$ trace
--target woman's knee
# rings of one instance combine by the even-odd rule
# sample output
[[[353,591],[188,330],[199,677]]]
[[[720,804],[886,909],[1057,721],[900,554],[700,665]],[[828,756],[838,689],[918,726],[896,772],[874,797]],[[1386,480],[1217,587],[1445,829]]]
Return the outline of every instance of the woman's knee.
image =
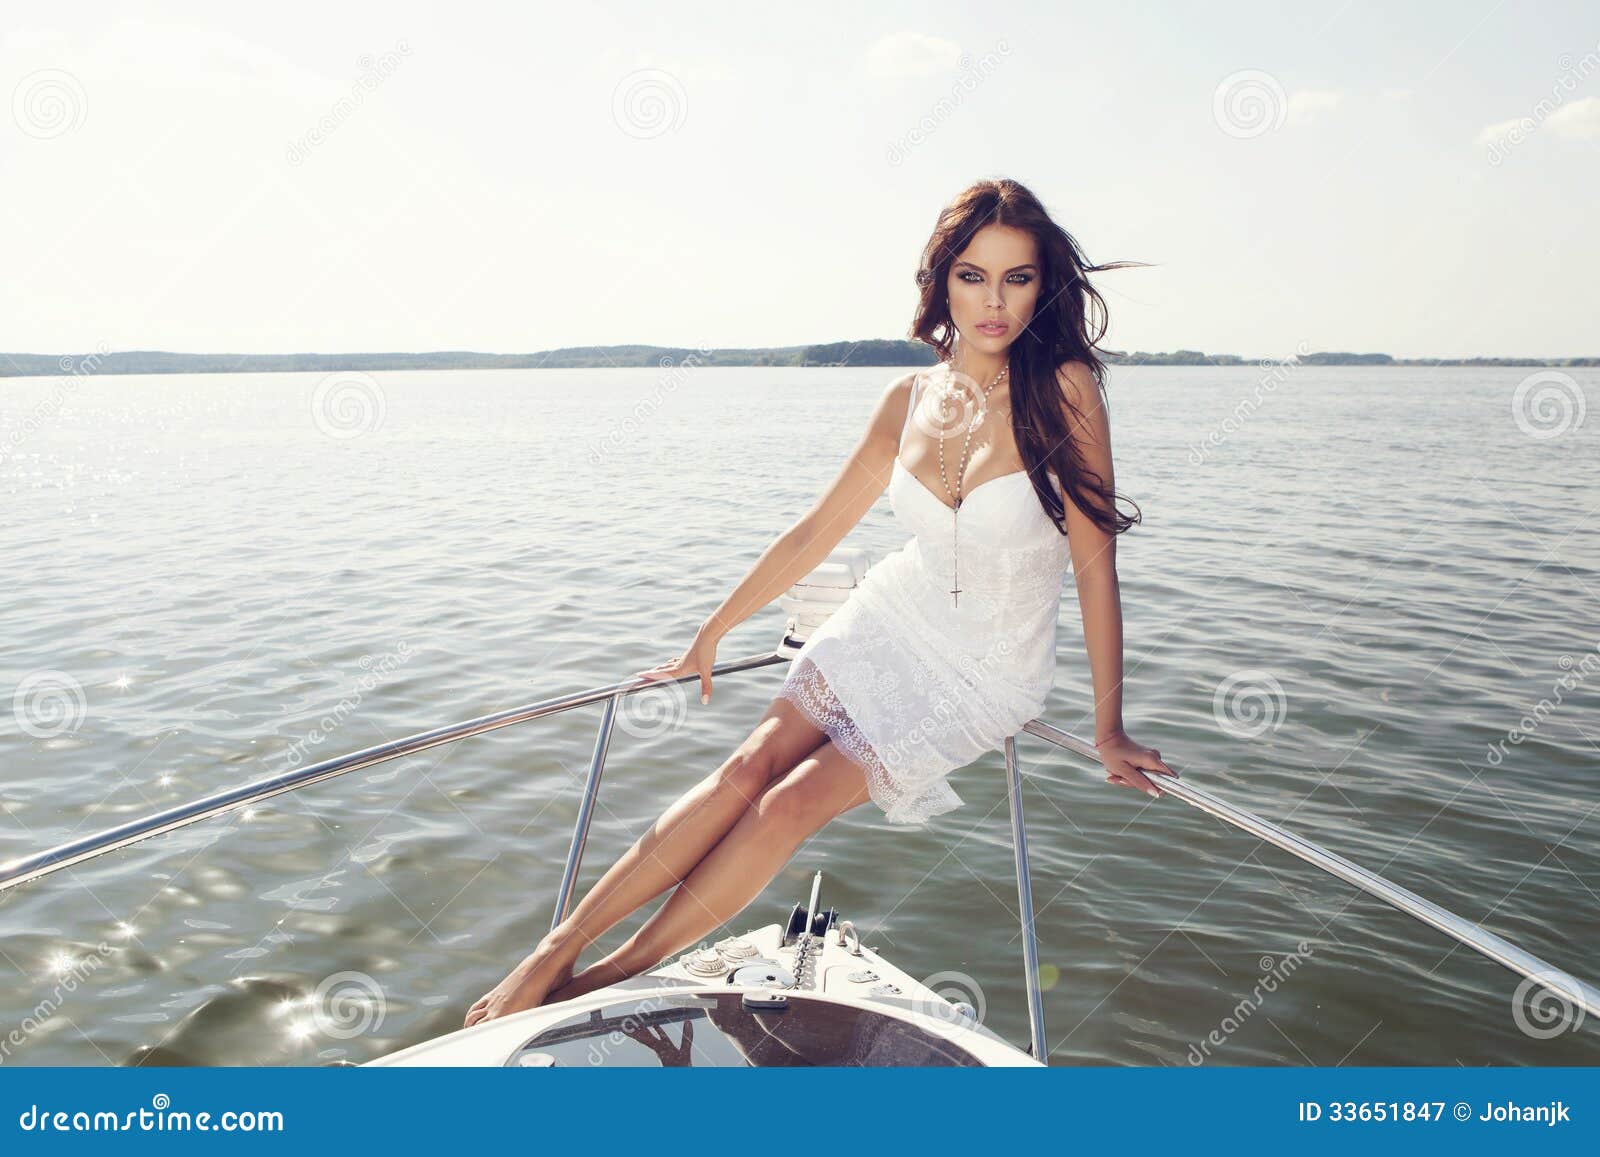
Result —
[[[804,834],[815,831],[859,801],[849,773],[854,770],[857,781],[861,778],[859,770],[841,765],[842,756],[834,754],[833,759],[810,757],[763,792],[756,805],[762,815],[782,827]]]
[[[735,752],[713,775],[714,790],[719,794],[730,793],[738,796],[747,802],[753,802],[770,780],[772,773],[770,763],[760,752],[739,750]]]
[[[786,768],[780,767],[781,757],[778,745],[774,742],[769,728],[758,728],[746,741],[739,746],[715,774],[719,787],[736,793],[752,804],[760,794]]]
[[[776,780],[792,770],[827,738],[804,720],[779,711],[764,718],[717,773],[722,784],[735,790],[751,803]]]

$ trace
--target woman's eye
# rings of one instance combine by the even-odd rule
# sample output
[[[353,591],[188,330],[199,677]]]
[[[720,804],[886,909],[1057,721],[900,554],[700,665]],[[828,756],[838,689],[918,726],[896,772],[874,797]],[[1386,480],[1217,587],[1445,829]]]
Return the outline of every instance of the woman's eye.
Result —
[[[965,270],[958,273],[958,279],[968,283],[982,282],[982,275],[970,270]],[[1010,284],[1025,285],[1031,283],[1033,275],[1019,273],[1012,275],[1007,279]]]

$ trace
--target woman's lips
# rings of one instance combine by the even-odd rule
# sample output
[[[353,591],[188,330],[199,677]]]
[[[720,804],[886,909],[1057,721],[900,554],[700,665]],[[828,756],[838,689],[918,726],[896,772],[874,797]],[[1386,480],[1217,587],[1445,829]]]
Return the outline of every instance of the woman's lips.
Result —
[[[988,335],[994,336],[1005,333],[1009,327],[1007,323],[999,321],[985,321],[978,324],[976,328],[980,331]]]

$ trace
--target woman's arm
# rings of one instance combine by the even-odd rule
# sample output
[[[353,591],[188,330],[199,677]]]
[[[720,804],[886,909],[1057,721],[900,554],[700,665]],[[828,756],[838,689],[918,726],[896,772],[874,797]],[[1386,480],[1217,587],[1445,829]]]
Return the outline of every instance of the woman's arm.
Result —
[[[1095,743],[1110,774],[1107,779],[1159,796],[1157,788],[1142,774],[1141,767],[1171,771],[1159,758],[1159,752],[1134,743],[1124,730],[1122,713],[1123,653],[1123,625],[1116,562],[1116,536],[1102,529],[1064,492],[1065,519],[1086,648],[1095,697]],[[1114,475],[1110,445],[1109,420],[1102,392],[1086,365],[1072,361],[1058,370],[1057,379],[1064,397],[1073,407],[1062,407],[1084,465],[1103,480],[1107,490],[1114,490]]]
[[[771,544],[735,588],[710,615],[700,630],[706,638],[716,640],[772,601],[825,560],[832,550],[872,507],[888,485],[909,400],[914,371],[891,381],[878,400],[867,428],[838,473],[813,506]]]
[[[1095,742],[1100,742],[1122,732],[1123,631],[1116,563],[1116,536],[1098,527],[1064,492],[1065,518],[1086,648],[1095,692]],[[1114,487],[1108,416],[1101,392],[1084,364],[1072,361],[1058,371],[1058,383],[1075,410],[1062,407],[1084,464],[1110,487]]]

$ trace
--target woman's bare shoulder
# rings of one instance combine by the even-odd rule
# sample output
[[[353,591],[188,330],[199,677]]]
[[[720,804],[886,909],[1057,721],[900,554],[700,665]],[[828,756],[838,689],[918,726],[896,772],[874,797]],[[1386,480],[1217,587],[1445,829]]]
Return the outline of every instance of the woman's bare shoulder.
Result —
[[[879,400],[879,409],[885,417],[904,420],[911,397],[913,385],[919,370],[912,369],[893,376],[886,384]]]

